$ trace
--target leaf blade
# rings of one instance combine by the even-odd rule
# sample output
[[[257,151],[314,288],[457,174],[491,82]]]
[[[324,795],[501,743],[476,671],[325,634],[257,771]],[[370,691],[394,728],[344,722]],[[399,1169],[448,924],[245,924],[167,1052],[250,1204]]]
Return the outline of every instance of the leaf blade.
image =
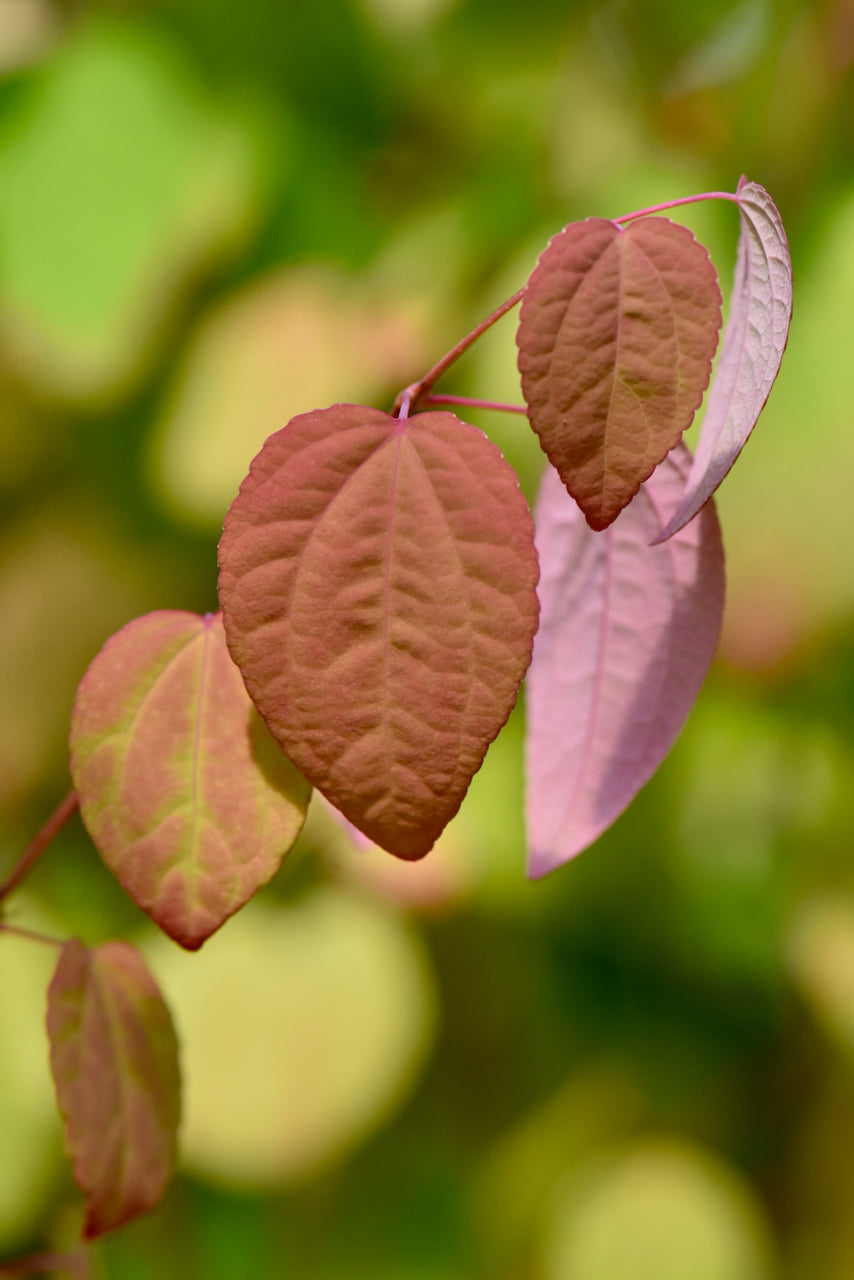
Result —
[[[298,416],[265,443],[226,518],[220,549],[220,595],[230,649],[270,730],[309,780],[368,837],[401,858],[423,857],[457,808],[490,742],[508,716],[527,665],[537,616],[536,565],[531,519],[514,474],[482,433],[442,411],[402,420],[362,406],[338,405]]]
[[[220,617],[161,610],[134,620],[107,642],[80,683],[72,717],[69,760],[82,818],[103,858],[139,906],[180,945],[195,950],[275,872],[301,829],[308,797],[308,786],[270,739],[229,656]]]
[[[584,849],[615,820],[656,769],[678,735],[696,697],[714,653],[722,619],[724,584],[723,549],[713,504],[673,542],[650,548],[650,536],[679,500],[690,463],[690,452],[681,444],[664,461],[616,523],[604,533],[592,533],[550,469],[546,473],[536,511],[538,547],[541,559],[541,624],[527,681],[528,730],[526,747],[529,874],[536,879]]]
[[[752,432],[775,381],[787,343],[792,311],[792,268],[787,239],[780,215],[765,189],[742,177],[736,190],[741,226],[730,314],[723,337],[721,356],[711,390],[696,452],[682,502],[656,540],[664,541],[690,521],[727,475]]]
[[[64,944],[48,993],[47,1029],[50,1042],[50,1061],[59,1107],[64,1120],[66,1145],[73,1161],[75,1179],[87,1197],[84,1237],[92,1239],[153,1208],[160,1201],[172,1171],[180,1112],[180,1081],[177,1040],[167,1007],[139,952],[128,944],[114,941],[90,950],[75,938]]]
[[[641,218],[624,228],[600,218],[571,224],[551,240],[525,287],[517,332],[518,362],[530,421],[547,455],[594,530],[607,527],[689,426],[709,379],[720,323],[720,290],[708,254],[687,229],[664,218]]]

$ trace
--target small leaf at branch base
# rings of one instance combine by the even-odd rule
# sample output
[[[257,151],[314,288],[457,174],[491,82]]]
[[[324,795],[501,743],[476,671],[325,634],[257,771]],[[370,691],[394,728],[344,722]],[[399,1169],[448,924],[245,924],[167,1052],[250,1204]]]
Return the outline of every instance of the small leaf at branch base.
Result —
[[[522,388],[532,424],[546,453],[593,529],[605,529],[689,427],[708,383],[721,320],[721,298],[716,275],[707,253],[687,229],[663,217],[634,220],[624,230],[612,222],[595,218],[569,225],[550,241],[525,287],[517,334]]]
[[[541,561],[541,620],[527,683],[527,812],[530,876],[542,876],[588,846],[615,820],[654,773],[680,731],[702,685],[716,647],[722,617],[724,590],[723,548],[713,502],[693,522],[663,546],[648,545],[679,500],[690,465],[690,452],[681,443],[653,474],[613,526],[603,533],[592,532],[550,467],[544,478],[536,510],[537,544]]]
[[[94,1238],[153,1208],[161,1198],[172,1171],[180,1109],[180,1083],[177,1043],[170,1015],[157,986],[136,949],[122,942],[111,942],[90,950],[75,938],[64,945],[48,993],[47,1029],[51,1048],[51,1067],[75,1179],[87,1196],[85,1237]]]
[[[251,703],[239,672],[228,655],[220,616],[202,616],[181,611],[159,611],[136,619],[108,640],[80,683],[73,713],[70,739],[72,780],[79,797],[82,818],[102,856],[127,891],[167,934],[187,949],[195,949],[272,877],[302,828],[309,792],[308,785],[278,748]]]
[[[721,355],[710,394],[696,452],[683,499],[657,541],[663,541],[689,522],[727,475],[751,433],[775,381],[786,346],[792,312],[793,288],[791,259],[781,218],[765,189],[741,177],[737,190],[741,226],[730,314],[724,334]]]
[[[219,591],[230,650],[260,711],[273,734],[308,779],[366,836],[397,856],[413,860],[426,854],[458,807],[486,751],[514,704],[529,659],[538,610],[535,588],[538,572],[531,519],[513,471],[483,433],[446,412],[429,412],[401,421],[370,407],[338,405],[296,417],[264,444],[226,517],[220,552]]]

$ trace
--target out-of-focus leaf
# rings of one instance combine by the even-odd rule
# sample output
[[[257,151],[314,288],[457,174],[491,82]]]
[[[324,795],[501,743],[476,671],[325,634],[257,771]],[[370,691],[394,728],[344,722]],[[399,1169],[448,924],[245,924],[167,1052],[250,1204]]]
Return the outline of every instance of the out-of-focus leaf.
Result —
[[[480,431],[441,411],[401,421],[369,407],[340,405],[298,416],[266,442],[228,513],[220,548],[220,593],[229,647],[270,730],[308,779],[358,828],[386,850],[406,859],[425,855],[461,803],[470,780],[512,707],[526,669],[537,618],[537,564],[530,516],[513,471]]]
[[[797,983],[822,1024],[850,1055],[854,1052],[854,904],[849,897],[817,896],[801,903],[795,915],[789,939],[788,954],[789,966]]]
[[[517,336],[522,387],[531,422],[549,458],[594,530],[607,528],[690,425],[709,380],[721,317],[718,279],[706,251],[687,229],[664,218],[642,218],[623,229],[604,219],[594,218],[571,224],[551,240],[526,285]]]
[[[520,1264],[542,1228],[544,1206],[551,1204],[557,1187],[584,1167],[596,1149],[623,1139],[647,1118],[647,1105],[641,1086],[626,1066],[595,1057],[574,1071],[559,1089],[520,1117],[488,1150],[475,1179],[473,1191],[474,1218],[485,1255],[490,1263],[489,1274],[511,1275],[522,1269]]]
[[[768,1224],[756,1197],[735,1171],[708,1152],[680,1143],[648,1139],[609,1159],[605,1156],[590,1168],[587,1176],[570,1180],[557,1197],[547,1241],[544,1275],[550,1280],[680,1280],[769,1280],[773,1274]]]
[[[0,76],[20,70],[43,56],[60,33],[59,17],[44,0],[0,0]]]
[[[0,245],[0,330],[5,348],[37,385],[78,399],[107,395],[136,377],[169,306],[190,280],[243,239],[256,215],[259,181],[255,131],[223,102],[209,100],[190,66],[162,32],[134,21],[93,17],[74,24],[51,58],[32,71],[32,82],[0,118]]]
[[[724,562],[719,526],[712,503],[673,541],[656,548],[648,544],[679,499],[690,464],[690,452],[681,444],[660,466],[616,523],[602,534],[590,531],[551,467],[546,471],[537,507],[537,544],[542,566],[540,593],[542,613],[527,685],[527,813],[530,875],[542,876],[587,846],[618,817],[669,751],[696,698],[714,654],[723,614]]]
[[[51,1067],[77,1183],[87,1195],[86,1238],[98,1236],[153,1208],[159,1202],[172,1171],[180,1106],[180,1083],[177,1042],[167,1007],[139,952],[124,942],[111,942],[90,950],[75,938],[64,944],[48,993],[47,1027],[51,1046]]]
[[[329,888],[304,895],[284,909],[255,900],[196,955],[187,955],[155,936],[150,947],[151,962],[166,986],[181,1032],[186,1098],[181,1150],[191,1170],[226,1186],[263,1187],[300,1179],[339,1158],[381,1125],[413,1088],[435,1030],[435,994],[426,955],[396,914],[358,894]]]
[[[664,541],[693,518],[730,470],[751,433],[775,381],[786,346],[792,312],[793,289],[791,260],[782,219],[764,188],[742,177],[737,189],[741,226],[730,314],[724,333],[721,355],[709,397],[698,445],[682,502],[658,538]]]
[[[103,857],[132,897],[174,940],[194,950],[274,874],[302,827],[308,796],[308,785],[277,747],[253,707],[239,673],[228,655],[220,615],[203,617],[181,611],[159,611],[134,620],[109,640],[90,666],[79,687],[71,727],[71,771],[84,822]]]
[[[57,960],[54,951],[8,931],[0,936],[0,1109],[0,1257],[25,1247],[29,1240],[35,1239],[48,1211],[62,1163],[59,1123],[48,1063],[48,1044],[43,1016],[44,994]],[[62,922],[44,914],[25,886],[16,892],[13,912],[21,912],[29,927],[54,935],[62,932]]]
[[[402,293],[399,278],[373,285],[318,266],[301,266],[280,271],[231,296],[202,322],[192,343],[175,393],[169,397],[166,416],[152,446],[151,467],[153,478],[173,508],[221,527],[224,512],[264,440],[289,417],[322,405],[345,392],[347,398],[368,403],[387,394],[388,387],[406,384],[412,370],[428,363],[423,321],[417,318],[412,290]],[[282,360],[282,349],[288,349],[291,358]]]
[[[174,586],[173,566],[147,562],[139,546],[132,542],[114,514],[90,493],[70,500],[53,491],[26,518],[10,523],[0,538],[0,614],[5,620],[0,632],[0,667],[4,674],[0,686],[0,812],[45,788],[62,787],[67,773],[67,735],[75,688],[81,673],[106,636]],[[40,489],[34,475],[33,494]]]

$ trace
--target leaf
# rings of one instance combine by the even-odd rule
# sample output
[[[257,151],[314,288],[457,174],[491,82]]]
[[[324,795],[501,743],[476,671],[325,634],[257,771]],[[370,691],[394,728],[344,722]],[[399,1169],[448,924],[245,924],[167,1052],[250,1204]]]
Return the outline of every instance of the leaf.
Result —
[[[706,252],[686,228],[659,217],[638,219],[624,228],[597,218],[571,224],[549,242],[525,288],[517,333],[518,361],[529,418],[545,451],[592,528],[600,530],[608,526],[689,427],[709,380],[721,317],[717,277]]]
[[[690,452],[681,443],[654,473],[615,524],[603,533],[591,532],[550,467],[545,474],[536,511],[537,541],[542,567],[540,592],[542,615],[527,683],[527,811],[530,876],[539,878],[589,845],[615,820],[657,768],[678,735],[700,689],[714,653],[722,619],[725,565],[718,521],[711,502],[694,522],[664,546],[649,547],[650,538],[678,503],[690,465]]]
[[[513,471],[482,433],[446,412],[430,412],[402,421],[369,407],[339,405],[295,417],[264,444],[226,517],[220,549],[220,596],[229,646],[257,706],[276,738],[305,775],[364,834],[390,852],[410,860],[426,854],[459,805],[491,742],[513,706],[530,654],[537,618],[537,565],[531,519]]]
[[[697,449],[683,499],[657,541],[663,541],[691,520],[730,470],[757,422],[777,375],[788,338],[793,296],[792,268],[785,231],[778,210],[762,187],[741,177],[737,190],[741,225],[730,314],[724,333],[720,360],[710,392]]]
[[[177,1043],[169,1012],[138,951],[124,942],[111,942],[90,950],[75,938],[64,944],[48,993],[47,1029],[51,1047],[50,1058],[59,1107],[65,1123],[66,1144],[73,1161],[75,1179],[87,1196],[85,1237],[91,1239],[153,1208],[161,1197],[172,1172],[180,1107],[180,1083]]]
[[[253,707],[239,672],[228,655],[220,616],[161,610],[134,620],[108,640],[80,683],[73,712],[70,741],[72,778],[85,825],[106,862],[135,901],[174,941],[194,950],[273,876],[301,829],[309,794],[308,786],[276,746]]]

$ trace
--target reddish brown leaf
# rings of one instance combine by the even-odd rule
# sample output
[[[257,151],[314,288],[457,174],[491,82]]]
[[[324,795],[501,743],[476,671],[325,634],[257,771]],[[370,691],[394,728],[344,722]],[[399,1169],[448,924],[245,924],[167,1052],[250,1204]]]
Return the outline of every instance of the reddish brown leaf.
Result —
[[[302,771],[352,823],[382,847],[403,858],[423,857],[456,810],[489,745],[510,712],[529,660],[538,611],[535,590],[537,566],[531,518],[513,472],[481,432],[442,411],[400,421],[370,407],[339,405],[298,416],[265,443],[227,516],[220,551],[220,594],[229,646],[258,708],[275,736]]]
[[[136,902],[176,941],[189,949],[197,948],[274,874],[301,828],[310,789],[273,740],[251,704],[240,674],[228,655],[220,615],[204,617],[180,611],[161,611],[136,619],[110,639],[92,663],[78,689],[71,726],[71,771],[84,822],[104,859]]]
[[[47,1020],[51,1067],[76,1181],[87,1196],[85,1236],[91,1239],[153,1208],[161,1197],[172,1171],[180,1106],[180,1083],[177,1043],[169,1012],[139,953],[128,944],[113,941],[91,951],[75,938],[64,945],[49,989]]]
[[[677,442],[691,421],[708,383],[721,320],[721,297],[716,274],[705,250],[686,228],[656,216],[631,222],[625,229],[600,218],[571,224],[550,241],[527,284],[522,303],[517,338],[522,386],[531,422],[548,456],[593,529],[605,529]]]

